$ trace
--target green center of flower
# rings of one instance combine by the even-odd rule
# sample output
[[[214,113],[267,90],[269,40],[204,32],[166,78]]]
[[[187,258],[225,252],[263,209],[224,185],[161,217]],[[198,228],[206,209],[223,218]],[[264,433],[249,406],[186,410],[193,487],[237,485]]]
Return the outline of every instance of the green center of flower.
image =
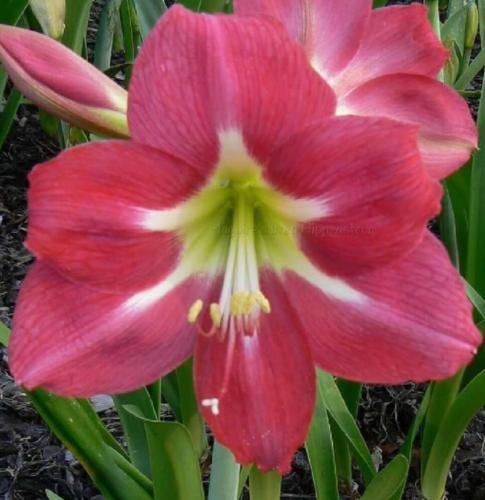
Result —
[[[212,329],[200,332],[207,335],[218,334],[222,339],[230,332],[241,333],[251,336],[257,332],[261,313],[270,313],[271,306],[260,286],[259,273],[264,266],[280,269],[292,254],[298,251],[296,234],[299,220],[306,217],[308,210],[314,210],[315,206],[302,200],[295,200],[276,191],[263,179],[262,170],[246,153],[244,148],[232,136],[229,141],[230,155],[223,149],[219,163],[211,182],[187,204],[185,209],[193,214],[179,231],[184,244],[184,258],[190,265],[192,272],[224,276],[219,301],[208,305],[197,299],[187,313],[188,322],[197,324],[200,313],[207,307],[212,321]]]
[[[259,271],[264,265],[275,264],[282,258],[278,249],[282,246],[294,246],[295,222],[276,210],[277,205],[274,192],[266,186],[261,177],[260,172],[250,168],[243,172],[220,168],[209,186],[192,201],[194,210],[197,205],[202,216],[196,218],[187,226],[182,229],[181,234],[185,244],[185,256],[197,266],[197,272],[224,273],[224,277],[219,302],[210,304],[209,309],[213,325],[208,335],[221,330],[224,336],[231,328],[250,336],[257,330],[259,313],[270,313],[270,305],[260,288]],[[205,305],[198,299],[188,312],[188,321],[194,323]]]

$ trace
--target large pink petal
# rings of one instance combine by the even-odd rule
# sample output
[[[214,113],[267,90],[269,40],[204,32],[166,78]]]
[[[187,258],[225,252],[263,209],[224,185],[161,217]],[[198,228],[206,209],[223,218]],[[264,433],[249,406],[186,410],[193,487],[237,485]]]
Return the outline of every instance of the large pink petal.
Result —
[[[38,262],[31,269],[22,287],[15,314],[9,356],[10,369],[18,382],[31,389],[41,386],[60,395],[86,397],[101,393],[118,393],[130,391],[152,382],[174,368],[192,354],[195,338],[195,328],[187,323],[187,312],[194,301],[207,295],[210,282],[192,277],[158,298],[100,293],[66,280],[47,266]]]
[[[383,116],[420,126],[419,143],[424,163],[431,175],[439,179],[445,177],[464,164],[477,144],[477,135],[476,126],[465,100],[447,86],[433,79],[417,75],[394,74],[374,79],[359,87],[344,98],[340,104],[344,113],[372,116]]]
[[[272,156],[267,168],[267,177],[269,182],[293,197],[310,199],[322,206],[323,217],[301,225],[299,235],[302,248],[316,264],[331,274],[352,274],[369,270],[382,265],[410,251],[421,239],[427,221],[439,211],[441,192],[440,184],[429,177],[422,165],[416,146],[416,131],[414,127],[386,119],[355,117],[337,117],[310,128],[289,141]]]
[[[434,33],[428,20],[426,7],[417,3],[409,6],[392,6],[372,11],[359,50],[347,67],[332,83],[340,97],[369,80],[388,74],[399,73],[417,74],[432,77],[436,77],[448,57],[448,53]]]
[[[452,265],[444,248],[429,232],[424,240],[410,256],[390,266],[371,273],[353,277],[348,283],[363,296],[360,300],[336,300],[295,274],[289,272],[286,283],[288,293],[310,339],[314,358],[321,367],[332,374],[353,380],[369,383],[402,383],[409,380],[417,382],[447,378],[470,361],[482,340],[481,336],[472,321],[472,308],[466,297],[462,280]]]
[[[251,152],[257,156],[265,156],[269,151],[305,125],[333,113],[335,108],[335,98],[330,88],[309,67],[303,50],[293,43],[282,26],[268,19],[218,15],[196,15],[180,6],[174,6],[164,15],[145,42],[135,65],[129,96],[129,126],[133,139],[171,153],[196,165],[214,165],[218,156],[220,133],[233,129],[241,132]]]
[[[235,0],[234,9],[236,14],[251,15],[260,14],[269,15],[283,22],[292,37],[304,47],[308,57],[326,75],[332,75],[343,69],[356,53],[368,19],[371,11],[372,0],[354,0],[350,1],[334,0]]]
[[[36,104],[47,111],[68,121],[97,132],[124,137],[128,134],[126,120],[127,92],[116,84],[101,72],[61,44],[33,31],[4,25],[0,25],[0,60],[17,87]]]
[[[146,287],[159,281],[174,267],[182,246],[173,231],[157,231],[147,228],[144,222],[150,210],[170,209],[183,201],[195,191],[204,179],[193,168],[150,147],[127,141],[105,141],[70,149],[47,163],[37,166],[30,176],[28,246],[34,254],[69,278],[98,288],[121,293]]]
[[[206,404],[201,404],[201,409],[216,438],[234,453],[238,462],[244,464],[255,463],[263,470],[278,469],[282,474],[289,470],[292,455],[305,439],[313,410],[315,395],[315,377],[312,359],[298,319],[289,314],[290,306],[282,285],[274,274],[266,273],[262,277],[261,288],[272,304],[272,313],[261,316],[260,329],[252,338],[236,334],[233,342],[227,337],[223,342],[213,338],[198,337],[195,356],[195,377],[198,403],[216,398],[218,402],[215,413]]]

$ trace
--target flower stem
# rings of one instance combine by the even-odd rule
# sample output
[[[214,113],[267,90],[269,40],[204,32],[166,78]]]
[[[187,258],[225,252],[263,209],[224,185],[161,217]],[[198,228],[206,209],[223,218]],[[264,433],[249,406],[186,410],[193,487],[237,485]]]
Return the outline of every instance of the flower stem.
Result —
[[[214,443],[212,462],[212,468],[209,487],[208,500],[237,500],[238,496],[238,490],[240,466],[235,461],[234,457],[231,452],[216,441]]]
[[[254,465],[250,472],[250,500],[279,500],[280,498],[281,483],[282,477],[276,472],[262,473]]]

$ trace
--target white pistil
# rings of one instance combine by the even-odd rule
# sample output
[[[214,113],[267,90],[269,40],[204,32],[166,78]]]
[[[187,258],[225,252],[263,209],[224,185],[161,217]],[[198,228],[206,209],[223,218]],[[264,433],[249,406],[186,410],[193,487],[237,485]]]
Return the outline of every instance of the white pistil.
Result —
[[[217,335],[218,340],[223,340],[229,334],[231,346],[233,345],[237,334],[252,335],[257,333],[260,312],[269,313],[271,309],[268,300],[259,289],[258,264],[255,242],[254,208],[246,193],[242,190],[236,193],[229,248],[226,260],[226,267],[219,302],[210,304],[209,309],[209,314],[212,321],[212,328],[207,333],[200,329],[201,333],[207,336]],[[189,323],[195,323],[203,307],[202,301],[198,300],[191,307],[188,314]]]
[[[214,416],[220,415],[219,414],[219,399],[217,398],[211,398],[207,399],[203,399],[200,404],[204,407],[208,407],[211,411]]]

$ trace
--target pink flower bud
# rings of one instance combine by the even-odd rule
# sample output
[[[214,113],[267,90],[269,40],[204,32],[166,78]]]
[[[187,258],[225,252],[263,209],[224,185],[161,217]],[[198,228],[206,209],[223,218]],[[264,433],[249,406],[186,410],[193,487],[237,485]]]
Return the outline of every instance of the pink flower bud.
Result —
[[[129,135],[126,116],[127,100],[127,92],[83,59],[62,45],[41,34],[24,29],[0,25],[0,60],[14,83],[20,91],[42,109],[75,125],[93,132],[116,137],[125,137]]]

